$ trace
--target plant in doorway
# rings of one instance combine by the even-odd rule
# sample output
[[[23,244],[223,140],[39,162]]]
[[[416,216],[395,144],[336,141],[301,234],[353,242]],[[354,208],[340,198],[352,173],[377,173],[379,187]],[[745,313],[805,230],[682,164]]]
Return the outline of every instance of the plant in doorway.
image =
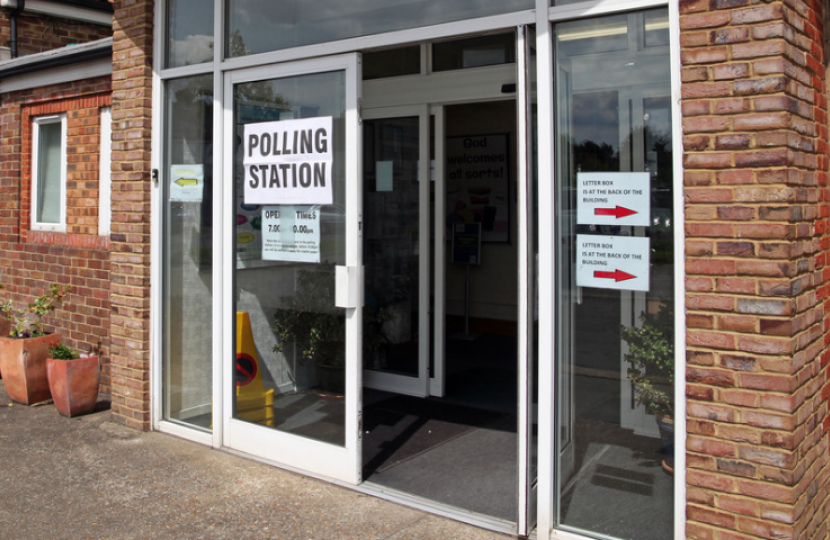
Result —
[[[333,264],[324,263],[314,268],[304,269],[297,271],[295,293],[280,297],[280,307],[275,312],[273,329],[278,341],[272,350],[283,353],[288,342],[296,344],[301,348],[301,360],[310,360],[315,363],[320,388],[327,392],[342,393],[345,386],[345,309],[335,306],[335,268]],[[382,344],[382,324],[386,317],[385,310],[377,308],[365,308],[363,322],[364,335],[363,340],[364,350],[373,351]]]
[[[664,456],[663,467],[669,472],[673,472],[674,434],[673,409],[675,353],[674,344],[674,313],[670,303],[663,302],[656,313],[643,312],[640,316],[641,326],[622,326],[621,331],[622,338],[628,345],[628,352],[623,355],[628,364],[628,378],[632,381],[636,403],[645,406],[647,412],[655,416],[661,436]]]
[[[46,362],[49,388],[56,407],[60,414],[70,417],[94,411],[97,401],[100,378],[100,368],[98,355],[81,355],[75,350],[58,340],[52,340],[49,344],[49,356]]]
[[[0,337],[0,370],[3,374],[3,381],[9,396],[16,403],[31,405],[48,401],[51,397],[47,375],[46,362],[49,352],[49,342],[60,338],[59,334],[46,335],[43,317],[55,311],[58,305],[62,305],[73,288],[69,285],[52,284],[48,292],[33,299],[26,309],[15,309],[11,299],[0,305],[0,311],[4,312],[10,328],[7,336]]]

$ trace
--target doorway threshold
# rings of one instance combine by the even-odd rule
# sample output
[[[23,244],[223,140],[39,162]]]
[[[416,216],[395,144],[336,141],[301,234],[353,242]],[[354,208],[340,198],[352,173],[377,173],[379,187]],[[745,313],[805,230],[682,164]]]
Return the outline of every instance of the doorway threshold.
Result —
[[[419,496],[406,493],[367,481],[358,486],[347,486],[353,489],[379,498],[418,510],[468,524],[495,532],[516,536],[517,523],[501,519],[433,501]]]
[[[456,507],[435,502],[425,498],[405,493],[369,482],[365,482],[359,485],[355,485],[278,462],[229,448],[223,446],[222,450],[231,454],[291,472],[298,475],[318,480],[414,509],[491,531],[517,537],[516,523],[461,509]],[[535,539],[535,530],[528,538]]]

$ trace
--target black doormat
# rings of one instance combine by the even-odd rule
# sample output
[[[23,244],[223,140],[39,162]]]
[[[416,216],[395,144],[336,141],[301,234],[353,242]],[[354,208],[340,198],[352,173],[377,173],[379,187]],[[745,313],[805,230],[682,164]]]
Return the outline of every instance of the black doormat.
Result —
[[[395,396],[364,407],[363,426],[363,449],[364,477],[387,470],[456,438],[474,429],[496,424],[504,415],[497,412],[446,403],[436,399]]]

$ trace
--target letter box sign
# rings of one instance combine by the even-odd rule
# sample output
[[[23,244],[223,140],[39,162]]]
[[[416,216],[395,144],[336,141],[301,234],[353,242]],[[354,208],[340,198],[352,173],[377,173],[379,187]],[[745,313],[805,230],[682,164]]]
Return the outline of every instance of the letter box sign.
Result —
[[[252,205],[328,205],[333,203],[332,176],[332,117],[307,118],[250,124],[245,124],[243,141],[244,193],[244,203]]]

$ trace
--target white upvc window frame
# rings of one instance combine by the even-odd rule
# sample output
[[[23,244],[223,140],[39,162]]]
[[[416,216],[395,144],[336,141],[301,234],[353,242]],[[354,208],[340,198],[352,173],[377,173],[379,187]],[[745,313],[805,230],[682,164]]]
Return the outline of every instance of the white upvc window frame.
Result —
[[[67,199],[66,195],[67,173],[67,119],[65,113],[51,115],[32,118],[32,136],[31,145],[32,149],[31,200],[31,230],[47,232],[66,232],[66,213]],[[61,124],[61,134],[59,194],[59,215],[57,223],[38,221],[39,191],[41,182],[40,159],[40,136],[42,126]]]

